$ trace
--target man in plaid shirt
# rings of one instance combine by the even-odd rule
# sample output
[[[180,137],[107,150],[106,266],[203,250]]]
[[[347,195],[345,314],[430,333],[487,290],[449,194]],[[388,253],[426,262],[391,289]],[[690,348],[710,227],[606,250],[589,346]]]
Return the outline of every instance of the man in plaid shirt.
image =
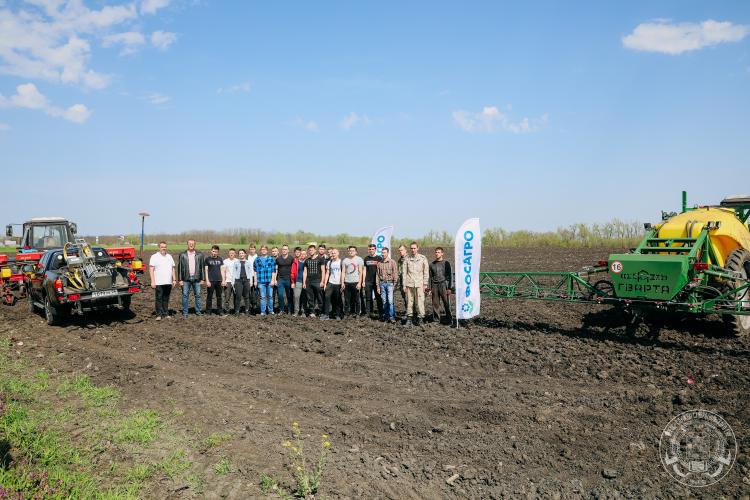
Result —
[[[260,292],[260,306],[261,318],[265,319],[267,313],[273,315],[273,301],[272,288],[276,283],[276,262],[274,258],[268,254],[268,247],[264,244],[260,249],[260,255],[255,260],[253,267],[255,272],[257,285]]]

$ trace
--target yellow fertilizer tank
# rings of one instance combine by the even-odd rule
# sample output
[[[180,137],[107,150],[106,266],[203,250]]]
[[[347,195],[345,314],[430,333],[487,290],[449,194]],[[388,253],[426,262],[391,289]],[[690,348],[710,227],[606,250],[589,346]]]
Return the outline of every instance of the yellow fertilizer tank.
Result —
[[[717,262],[710,262],[723,268],[730,253],[738,249],[745,249],[750,250],[750,230],[739,219],[735,210],[723,207],[698,207],[670,218],[658,227],[658,238],[693,238],[697,236],[708,222],[720,222],[720,227],[712,231],[709,236],[715,251]]]

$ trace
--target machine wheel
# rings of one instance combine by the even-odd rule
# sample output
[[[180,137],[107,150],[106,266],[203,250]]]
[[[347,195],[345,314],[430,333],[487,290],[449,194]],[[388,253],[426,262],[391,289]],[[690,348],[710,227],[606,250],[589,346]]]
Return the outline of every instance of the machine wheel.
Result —
[[[121,298],[121,302],[122,310],[126,312],[131,310],[131,306],[132,296],[122,296]]]
[[[725,264],[726,269],[739,273],[742,278],[747,279],[750,277],[750,251],[742,249],[738,249],[731,253]],[[727,332],[733,336],[745,336],[750,335],[750,316],[746,315],[725,315],[724,320]],[[750,308],[750,289],[745,289],[744,293],[736,297],[736,299],[742,301],[743,307]],[[738,281],[732,286],[739,286],[745,282]]]
[[[48,325],[53,326],[59,323],[60,314],[59,311],[50,303],[49,297],[45,297],[44,304],[44,312],[46,321]]]

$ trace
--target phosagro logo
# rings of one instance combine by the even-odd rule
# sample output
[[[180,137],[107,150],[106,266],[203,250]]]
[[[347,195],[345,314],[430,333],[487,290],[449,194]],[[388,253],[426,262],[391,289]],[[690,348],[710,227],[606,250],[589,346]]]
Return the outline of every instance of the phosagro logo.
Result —
[[[385,236],[381,234],[377,236],[376,243],[376,251],[377,255],[381,255],[382,253],[382,249],[384,248]]]
[[[472,300],[468,300],[467,302],[462,305],[462,311],[466,313],[472,313],[474,308],[474,304]]]
[[[472,241],[474,240],[474,235],[473,231],[468,230],[463,233],[464,244],[463,247],[464,248],[463,255],[463,281],[466,286],[465,295],[467,299],[471,296],[472,271],[473,267],[474,249]],[[468,304],[464,304],[464,307]],[[471,307],[473,308],[473,303]]]

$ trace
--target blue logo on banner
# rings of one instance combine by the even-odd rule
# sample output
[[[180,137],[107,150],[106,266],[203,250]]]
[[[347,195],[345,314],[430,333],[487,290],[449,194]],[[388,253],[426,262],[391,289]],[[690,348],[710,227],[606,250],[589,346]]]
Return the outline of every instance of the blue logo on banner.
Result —
[[[377,255],[381,255],[385,240],[385,236],[381,234],[377,236],[376,241]]]
[[[474,234],[473,231],[468,230],[463,233],[464,244],[463,246],[464,250],[463,255],[463,280],[466,286],[465,295],[468,299],[471,295],[472,270],[473,266],[474,248],[472,242],[474,238]],[[473,303],[472,308],[473,310]]]

